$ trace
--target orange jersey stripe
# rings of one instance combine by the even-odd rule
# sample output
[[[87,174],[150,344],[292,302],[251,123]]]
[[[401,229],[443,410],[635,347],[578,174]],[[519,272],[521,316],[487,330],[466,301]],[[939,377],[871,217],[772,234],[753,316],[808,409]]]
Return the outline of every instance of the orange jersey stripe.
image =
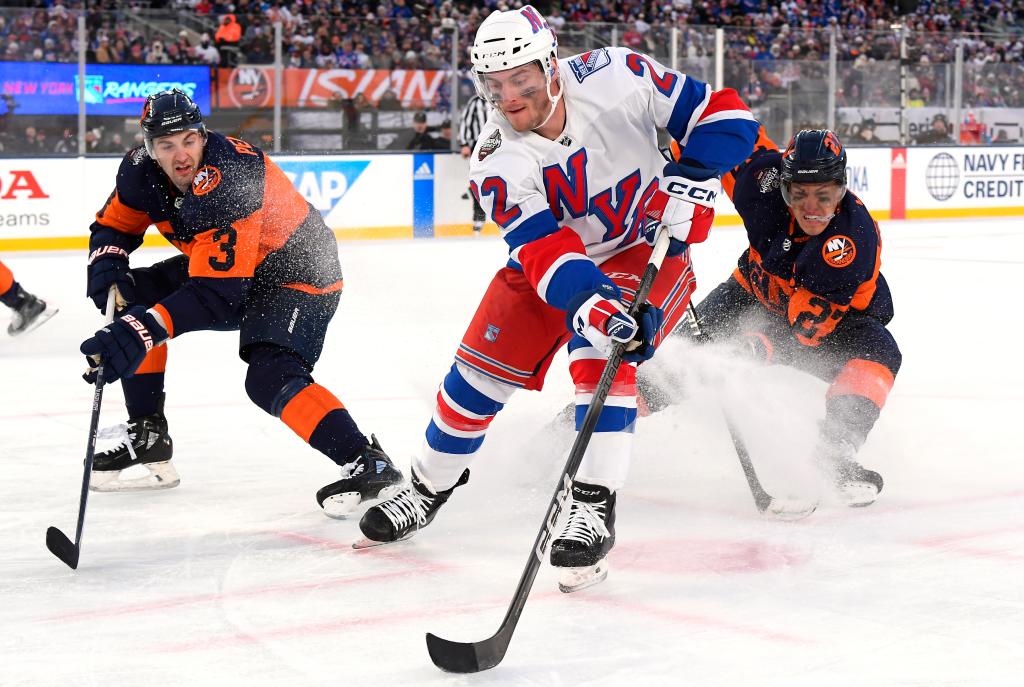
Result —
[[[868,398],[880,408],[883,407],[894,383],[894,376],[888,367],[879,363],[862,359],[853,359],[848,362],[836,377],[827,391],[826,398],[830,398],[846,395],[855,395]]]
[[[327,389],[315,383],[306,387],[292,398],[284,407],[281,416],[283,422],[307,442],[317,426],[327,414],[334,410],[343,409],[344,405]]]
[[[13,274],[10,269],[6,267],[2,261],[0,261],[0,296],[10,290],[13,285],[14,279]]]
[[[115,190],[108,199],[104,206],[96,215],[96,221],[101,224],[127,234],[142,235],[153,222],[147,213],[132,208],[123,203]]]
[[[168,352],[166,345],[157,345],[147,352],[144,359],[134,374],[161,373],[165,371],[167,362]]]
[[[311,285],[302,283],[290,283],[282,284],[283,288],[288,288],[312,295],[319,295],[342,291],[344,283],[342,279],[325,287],[315,287]]]
[[[169,313],[165,307],[159,304],[155,304],[152,309],[158,312],[163,321],[168,335],[168,339],[173,338],[174,334],[174,328],[173,321]]]
[[[260,261],[269,253],[281,248],[304,221],[310,211],[309,205],[280,168],[265,155],[264,205],[261,211],[261,222],[262,234],[260,250]]]

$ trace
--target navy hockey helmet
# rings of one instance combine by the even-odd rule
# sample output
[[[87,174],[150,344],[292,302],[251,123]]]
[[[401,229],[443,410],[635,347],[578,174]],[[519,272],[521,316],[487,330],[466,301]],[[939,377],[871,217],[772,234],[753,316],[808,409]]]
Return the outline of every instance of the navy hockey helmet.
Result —
[[[192,129],[196,130],[206,139],[206,129],[201,111],[194,101],[183,91],[177,88],[173,88],[154,93],[148,96],[142,111],[140,122],[147,151],[153,158],[152,141],[156,138]]]
[[[845,149],[834,132],[827,130],[802,130],[792,138],[782,157],[781,182],[782,195],[787,204],[791,204],[789,191],[791,183],[827,183],[832,182],[840,186],[843,192],[839,197],[844,197],[847,184],[847,157]]]

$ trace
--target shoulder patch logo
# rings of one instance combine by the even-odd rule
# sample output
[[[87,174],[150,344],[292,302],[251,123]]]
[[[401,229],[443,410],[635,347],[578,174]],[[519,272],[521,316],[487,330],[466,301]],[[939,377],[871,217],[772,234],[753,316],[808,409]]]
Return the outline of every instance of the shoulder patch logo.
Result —
[[[136,166],[142,163],[148,156],[148,154],[145,147],[140,147],[132,151],[130,159],[132,164]]]
[[[833,267],[840,268],[844,267],[852,263],[856,256],[856,247],[852,239],[844,235],[838,235],[826,240],[822,248],[822,254],[823,258],[828,265]]]
[[[481,161],[491,154],[495,152],[501,144],[502,140],[500,130],[495,130],[491,135],[487,137],[481,145],[478,154],[478,160]]]
[[[192,182],[192,190],[195,196],[202,196],[207,194],[214,190],[219,184],[222,178],[221,173],[216,167],[209,165],[203,165],[197,172]]]
[[[764,194],[770,193],[776,190],[780,187],[780,173],[777,167],[769,167],[759,171],[757,179],[760,191]]]
[[[584,79],[599,70],[607,66],[611,63],[611,59],[606,49],[599,49],[584,53],[574,57],[570,60],[569,65],[578,82],[582,83]]]

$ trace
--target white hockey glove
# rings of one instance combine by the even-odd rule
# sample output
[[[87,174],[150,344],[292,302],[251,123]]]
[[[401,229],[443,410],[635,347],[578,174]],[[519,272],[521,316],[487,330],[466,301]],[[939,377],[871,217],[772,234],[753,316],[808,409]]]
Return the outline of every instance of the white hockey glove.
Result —
[[[638,330],[637,321],[626,312],[625,306],[617,299],[607,298],[599,291],[588,291],[574,298],[567,313],[569,328],[578,335],[584,337],[599,351],[606,356],[610,355],[615,344],[629,342],[634,338]]]
[[[646,241],[653,247],[659,227],[663,225],[668,227],[671,239],[667,256],[674,256],[683,253],[688,245],[706,240],[714,218],[715,201],[722,189],[720,180],[714,172],[672,162],[665,165],[660,186],[646,206],[645,213],[648,219],[644,232]]]
[[[641,307],[639,322],[627,313],[625,307],[612,287],[604,286],[597,290],[584,291],[573,298],[567,311],[567,324],[570,330],[588,340],[599,351],[608,358],[617,342],[627,344],[627,352],[622,359],[631,362],[640,362],[653,356],[655,351],[654,343],[663,323],[663,313],[660,308],[647,304]]]

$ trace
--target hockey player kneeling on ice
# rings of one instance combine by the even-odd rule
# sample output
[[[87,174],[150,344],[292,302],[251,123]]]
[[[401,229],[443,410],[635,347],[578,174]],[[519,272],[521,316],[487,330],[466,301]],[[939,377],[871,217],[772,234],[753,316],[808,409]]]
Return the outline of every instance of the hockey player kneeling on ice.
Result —
[[[867,506],[875,500],[884,485],[879,473],[861,466],[855,457],[876,422],[901,365],[902,355],[887,325],[894,315],[892,297],[880,269],[881,243],[879,229],[863,202],[846,188],[846,151],[833,131],[808,129],[797,134],[783,153],[763,134],[753,156],[723,179],[746,228],[749,243],[731,276],[695,307],[702,340],[727,343],[762,361],[798,367],[830,383],[825,400],[825,416],[819,428],[815,457],[842,501],[851,506]]]
[[[620,367],[577,474],[565,527],[552,546],[551,563],[567,570],[561,584],[567,592],[597,582],[607,574],[605,558],[614,541],[615,492],[625,484],[637,411],[635,387],[636,364],[653,356],[658,342],[680,319],[696,285],[686,245],[706,239],[721,175],[750,155],[758,125],[733,90],[717,91],[625,48],[604,48],[559,61],[554,33],[532,6],[489,14],[476,33],[471,55],[476,90],[493,108],[470,157],[470,190],[501,230],[511,258],[493,277],[459,346],[454,364],[442,382],[422,453],[413,460],[411,484],[394,498],[370,508],[360,521],[366,545],[400,540],[431,523],[456,486],[466,483],[469,463],[481,446],[490,423],[517,389],[540,390],[555,353],[568,344],[571,375],[576,387],[575,420],[579,429],[614,343],[635,345]],[[670,229],[671,246],[646,303],[635,319],[625,312],[651,255],[655,232],[662,224]],[[688,157],[668,165],[656,146],[659,127],[678,140],[688,140]]]
[[[317,210],[304,200],[278,166],[261,151],[246,142],[207,130],[198,106],[182,91],[173,89],[148,96],[140,121],[146,145],[130,151],[120,164],[115,187],[91,227],[87,293],[103,311],[110,287],[116,287],[119,318],[80,345],[91,366],[98,357],[104,361],[105,382],[121,380],[129,416],[128,423],[101,435],[118,440],[118,446],[96,455],[91,484],[98,491],[120,491],[174,487],[180,481],[171,461],[173,446],[164,412],[164,377],[169,339],[197,330],[236,330],[240,333],[239,355],[248,365],[244,388],[251,400],[341,467],[341,479],[322,488],[315,497],[328,516],[344,517],[362,501],[394,494],[404,481],[374,437],[367,440],[345,407],[330,391],[315,382],[311,373],[321,354],[327,329],[339,303],[343,283],[336,241]],[[128,255],[141,245],[150,224],[184,254],[143,268],[130,268]]]

